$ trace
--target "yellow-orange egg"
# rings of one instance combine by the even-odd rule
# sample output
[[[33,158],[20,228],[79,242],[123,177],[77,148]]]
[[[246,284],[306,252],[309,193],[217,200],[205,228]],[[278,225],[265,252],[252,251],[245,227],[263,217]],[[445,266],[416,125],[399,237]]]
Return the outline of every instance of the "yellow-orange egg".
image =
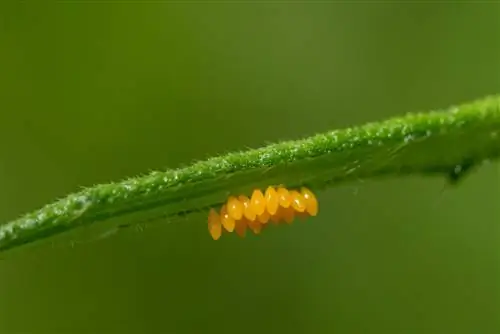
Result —
[[[252,230],[254,234],[260,234],[262,229],[262,225],[259,221],[255,220],[256,221],[248,221],[248,227]]]
[[[263,224],[267,224],[270,219],[271,216],[268,211],[264,211],[261,215],[257,216],[257,220],[261,223]]]
[[[291,207],[295,210],[299,212],[304,212],[306,209],[306,202],[302,195],[297,191],[295,190],[293,190],[289,192],[291,199]]]
[[[312,216],[316,216],[318,212],[318,203],[317,199],[313,193],[307,188],[306,187],[302,187],[301,189],[301,193],[303,197],[305,200],[306,207],[306,211]]]
[[[238,199],[232,196],[231,195],[228,199],[227,204],[227,212],[231,218],[235,220],[239,220],[242,218],[243,214],[243,209],[244,211],[243,205]]]
[[[261,215],[266,209],[266,204],[264,196],[261,190],[257,189],[255,189],[252,194],[250,201],[250,204],[256,214],[257,215]]]
[[[264,197],[265,197],[267,211],[271,216],[276,214],[277,211],[279,207],[279,197],[277,191],[272,187],[268,187],[266,190]]]
[[[235,230],[238,235],[243,238],[246,234],[248,220],[244,217],[240,220],[235,221]]]
[[[241,195],[238,198],[243,207],[243,213],[244,217],[250,221],[252,221],[256,219],[256,214],[253,208],[250,204],[250,200],[247,196]]]
[[[220,216],[218,214],[213,208],[211,208],[209,213],[208,220],[208,229],[210,234],[214,240],[218,240],[221,236],[222,232],[222,228]]]
[[[284,208],[288,208],[291,204],[291,200],[289,192],[286,188],[282,187],[279,187],[277,190],[278,200],[279,206],[283,207]]]
[[[223,205],[220,212],[220,217],[222,225],[228,232],[233,232],[235,228],[235,220],[228,214],[226,205]]]
[[[282,211],[285,209],[281,207],[280,206],[275,214],[270,216],[270,221],[274,223],[275,224],[280,224],[282,222],[283,218]]]

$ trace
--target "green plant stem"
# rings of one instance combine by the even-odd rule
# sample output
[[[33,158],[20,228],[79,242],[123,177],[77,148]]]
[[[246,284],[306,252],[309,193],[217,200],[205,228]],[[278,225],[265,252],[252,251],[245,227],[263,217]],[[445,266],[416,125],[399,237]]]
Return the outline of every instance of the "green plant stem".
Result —
[[[500,154],[500,96],[491,96],[480,100],[439,111],[409,114],[405,116],[362,126],[328,132],[303,139],[272,144],[262,148],[233,153],[199,162],[184,168],[153,173],[115,183],[100,185],[80,191],[11,222],[0,226],[0,250],[5,250],[82,226],[129,214],[153,212],[159,208],[165,217],[173,217],[218,206],[224,202],[229,194],[248,194],[255,188],[281,184],[291,188],[305,185],[316,190],[351,180],[364,179],[387,175],[423,174],[427,175],[438,174],[447,176],[452,183],[459,180],[463,172],[487,159],[497,158]]]

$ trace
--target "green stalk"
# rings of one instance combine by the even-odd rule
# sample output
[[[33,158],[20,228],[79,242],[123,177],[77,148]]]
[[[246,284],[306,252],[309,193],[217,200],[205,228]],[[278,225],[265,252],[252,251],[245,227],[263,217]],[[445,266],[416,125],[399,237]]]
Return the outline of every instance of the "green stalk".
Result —
[[[497,158],[500,154],[500,96],[496,95],[444,110],[410,114],[401,117],[355,127],[318,134],[308,138],[272,144],[262,148],[232,153],[198,162],[185,168],[156,172],[115,183],[99,185],[75,193],[15,220],[0,226],[0,250],[5,250],[68,231],[83,225],[96,224],[105,220],[132,214],[158,215],[158,209],[168,219],[222,205],[229,194],[250,194],[253,189],[282,184],[290,188],[306,185],[315,191],[344,182],[383,176],[395,176],[412,174],[433,175],[444,175],[454,184],[462,175],[485,160]]]

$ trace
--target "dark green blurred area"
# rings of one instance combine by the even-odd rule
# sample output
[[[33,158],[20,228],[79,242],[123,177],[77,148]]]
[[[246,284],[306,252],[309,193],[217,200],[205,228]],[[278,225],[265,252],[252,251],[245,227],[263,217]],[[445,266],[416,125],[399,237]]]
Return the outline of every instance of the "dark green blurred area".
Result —
[[[31,5],[11,2],[0,5],[1,35],[0,128],[0,222],[6,222],[87,185],[114,181],[152,170],[178,167],[213,155],[398,115],[403,113],[445,107],[500,92],[500,4],[396,5],[392,4],[209,4],[67,3]],[[444,180],[419,177],[361,182],[319,193],[320,217],[242,240],[230,235],[214,243],[208,235],[204,214],[179,223],[158,222],[142,231],[125,230],[108,238],[71,245],[71,241],[83,239],[80,232],[63,237],[55,248],[49,243],[7,254],[0,263],[0,333],[433,333],[497,333],[500,329],[500,249],[500,182],[498,164],[487,164],[458,186],[443,188]]]

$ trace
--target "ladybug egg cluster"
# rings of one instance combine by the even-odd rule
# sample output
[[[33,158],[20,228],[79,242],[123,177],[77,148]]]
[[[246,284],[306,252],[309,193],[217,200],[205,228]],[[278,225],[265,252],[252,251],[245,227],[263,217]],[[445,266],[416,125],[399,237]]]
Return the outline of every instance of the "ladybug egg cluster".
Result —
[[[291,224],[296,217],[301,217],[316,216],[318,211],[318,203],[316,197],[309,189],[302,187],[300,191],[294,190],[289,190],[283,187],[274,188],[269,186],[264,193],[259,189],[254,190],[250,198],[243,195],[236,197],[231,195],[227,201],[221,208],[219,212],[212,208],[209,213],[208,220],[208,229],[210,234],[214,240],[218,240],[221,236],[223,232],[236,232],[240,237],[244,237],[248,228],[255,234],[260,234],[263,228],[267,226],[269,222],[276,224],[286,223]]]

